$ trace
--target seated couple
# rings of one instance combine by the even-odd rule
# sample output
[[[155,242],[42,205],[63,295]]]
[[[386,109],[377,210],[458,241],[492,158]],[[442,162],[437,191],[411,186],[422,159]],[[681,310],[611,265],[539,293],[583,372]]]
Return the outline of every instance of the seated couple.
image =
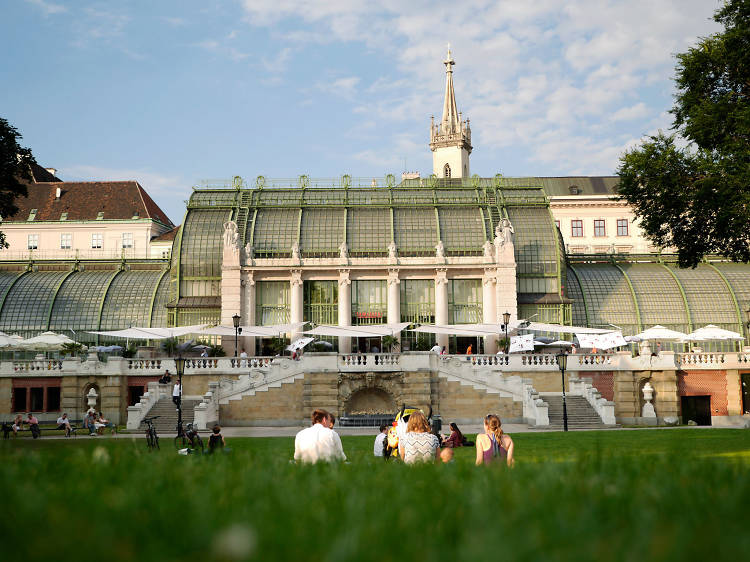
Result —
[[[346,461],[346,457],[338,434],[333,429],[335,418],[332,414],[322,409],[316,409],[311,413],[312,426],[298,432],[295,438],[294,460],[298,462],[310,463],[340,461]]]

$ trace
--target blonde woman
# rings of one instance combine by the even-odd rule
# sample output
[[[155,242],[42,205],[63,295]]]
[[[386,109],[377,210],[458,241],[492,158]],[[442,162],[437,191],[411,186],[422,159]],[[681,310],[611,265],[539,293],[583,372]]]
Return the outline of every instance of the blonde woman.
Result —
[[[514,465],[514,446],[512,438],[503,432],[500,419],[495,414],[488,414],[484,420],[484,427],[485,433],[477,435],[476,446],[476,465],[489,464],[499,461],[505,461],[509,467]]]
[[[399,442],[399,452],[402,459],[406,464],[411,464],[419,462],[435,462],[438,458],[440,445],[438,437],[431,433],[431,428],[424,415],[421,411],[416,411],[410,415],[408,422],[405,435]]]

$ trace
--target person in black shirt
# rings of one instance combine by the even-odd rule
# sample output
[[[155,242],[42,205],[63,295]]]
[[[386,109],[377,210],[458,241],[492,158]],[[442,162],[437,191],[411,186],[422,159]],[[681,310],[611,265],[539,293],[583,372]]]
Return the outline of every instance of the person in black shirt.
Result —
[[[212,430],[213,432],[209,439],[208,445],[209,453],[211,454],[217,449],[221,449],[223,450],[226,444],[224,438],[221,434],[221,428],[218,424],[213,426]]]

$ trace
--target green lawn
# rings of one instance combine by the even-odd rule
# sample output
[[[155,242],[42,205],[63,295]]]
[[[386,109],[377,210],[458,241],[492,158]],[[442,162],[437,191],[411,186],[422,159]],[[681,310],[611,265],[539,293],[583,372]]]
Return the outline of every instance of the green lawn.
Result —
[[[750,430],[678,429],[664,430],[516,434],[516,469],[473,467],[473,449],[458,450],[455,464],[409,467],[372,458],[372,437],[342,437],[349,465],[296,466],[290,463],[294,438],[231,439],[232,454],[211,457],[179,456],[167,447],[155,454],[147,453],[144,440],[73,439],[67,440],[11,440],[0,443],[0,491],[5,519],[1,542],[3,560],[193,560],[577,560],[738,560],[750,553],[747,511],[750,505]]]

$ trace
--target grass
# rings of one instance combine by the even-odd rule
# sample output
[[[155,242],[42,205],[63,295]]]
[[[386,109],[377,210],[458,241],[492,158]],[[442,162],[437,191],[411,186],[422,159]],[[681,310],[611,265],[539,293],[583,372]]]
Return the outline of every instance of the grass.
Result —
[[[1,541],[4,560],[70,560],[83,557],[96,560],[424,560],[630,560],[741,559],[750,546],[746,515],[750,499],[750,432],[739,430],[659,429],[639,431],[516,434],[516,469],[473,466],[473,449],[458,449],[454,464],[409,467],[372,458],[372,437],[348,436],[341,438],[351,463],[340,465],[297,466],[289,463],[294,438],[231,438],[232,453],[213,457],[179,456],[166,448],[155,454],[147,453],[143,439],[12,440],[0,444],[0,494],[6,519]]]

